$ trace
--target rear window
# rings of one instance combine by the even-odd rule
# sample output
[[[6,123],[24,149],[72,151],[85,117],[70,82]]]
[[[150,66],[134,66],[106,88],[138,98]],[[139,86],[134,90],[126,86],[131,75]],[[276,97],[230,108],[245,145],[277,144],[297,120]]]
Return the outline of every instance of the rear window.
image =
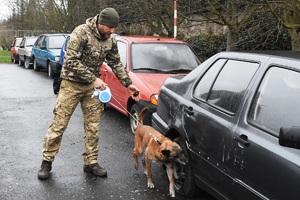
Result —
[[[251,62],[235,60],[220,59],[215,62],[205,74],[200,81],[196,87],[194,91],[194,97],[206,102],[211,105],[227,112],[232,115],[236,113],[240,105],[241,101],[250,82],[252,78],[260,64]]]
[[[20,38],[16,39],[16,41],[15,46],[18,47],[19,47],[22,40],[22,38]]]
[[[279,136],[279,131],[282,126],[299,126],[300,120],[299,114],[300,112],[300,105],[299,101],[300,97],[300,73],[295,71],[283,68],[276,67],[274,66],[269,69],[265,75],[261,84],[256,94],[250,110],[249,117],[249,122],[254,125],[276,136]]]
[[[37,39],[38,38],[28,38],[26,44],[27,42],[27,46],[33,46],[33,45]]]
[[[62,46],[66,38],[66,36],[61,35],[61,36],[59,35],[57,36],[49,36],[49,48],[52,49],[60,49]]]

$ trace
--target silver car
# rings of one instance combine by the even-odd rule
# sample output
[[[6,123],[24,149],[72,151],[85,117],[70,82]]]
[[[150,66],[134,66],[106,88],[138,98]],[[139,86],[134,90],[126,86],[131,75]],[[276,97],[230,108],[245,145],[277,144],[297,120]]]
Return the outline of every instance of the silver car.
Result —
[[[34,36],[32,37],[24,37],[21,42],[18,50],[19,58],[19,65],[21,66],[25,65],[23,66],[28,69],[29,68],[31,67],[33,63],[32,52],[32,47],[35,42],[37,39],[38,38]]]

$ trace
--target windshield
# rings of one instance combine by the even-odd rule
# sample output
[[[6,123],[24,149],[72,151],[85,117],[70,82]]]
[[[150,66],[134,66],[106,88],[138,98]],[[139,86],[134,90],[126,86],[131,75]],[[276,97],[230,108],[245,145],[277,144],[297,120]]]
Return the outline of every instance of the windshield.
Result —
[[[64,35],[59,35],[55,36],[50,36],[49,39],[49,49],[60,49],[62,46],[66,38]]]
[[[132,44],[132,66],[133,70],[153,71],[169,73],[184,72],[188,72],[192,70],[197,67],[200,63],[200,61],[194,53],[189,47],[188,45],[184,44],[154,43],[140,43],[138,44]]]

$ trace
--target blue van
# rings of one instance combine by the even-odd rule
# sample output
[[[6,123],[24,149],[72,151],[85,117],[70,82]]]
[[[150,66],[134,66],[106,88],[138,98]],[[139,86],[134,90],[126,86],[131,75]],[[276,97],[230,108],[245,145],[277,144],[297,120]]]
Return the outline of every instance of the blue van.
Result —
[[[62,46],[60,53],[60,58],[59,63],[61,68],[62,68],[64,60],[64,56],[66,51],[67,45],[70,39],[70,36],[67,36]]]

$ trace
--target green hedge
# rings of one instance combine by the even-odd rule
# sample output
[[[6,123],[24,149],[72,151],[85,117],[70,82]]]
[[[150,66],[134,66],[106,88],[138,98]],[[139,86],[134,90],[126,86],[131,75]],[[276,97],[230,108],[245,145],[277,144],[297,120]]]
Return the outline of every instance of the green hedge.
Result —
[[[271,34],[254,34],[248,31],[242,31],[239,35],[239,40],[237,46],[238,51],[262,50],[291,50],[291,40],[289,35],[287,31],[282,29],[282,30],[273,31]],[[187,41],[201,58],[205,60],[211,56],[221,51],[226,51],[226,35],[199,35],[189,38]]]

